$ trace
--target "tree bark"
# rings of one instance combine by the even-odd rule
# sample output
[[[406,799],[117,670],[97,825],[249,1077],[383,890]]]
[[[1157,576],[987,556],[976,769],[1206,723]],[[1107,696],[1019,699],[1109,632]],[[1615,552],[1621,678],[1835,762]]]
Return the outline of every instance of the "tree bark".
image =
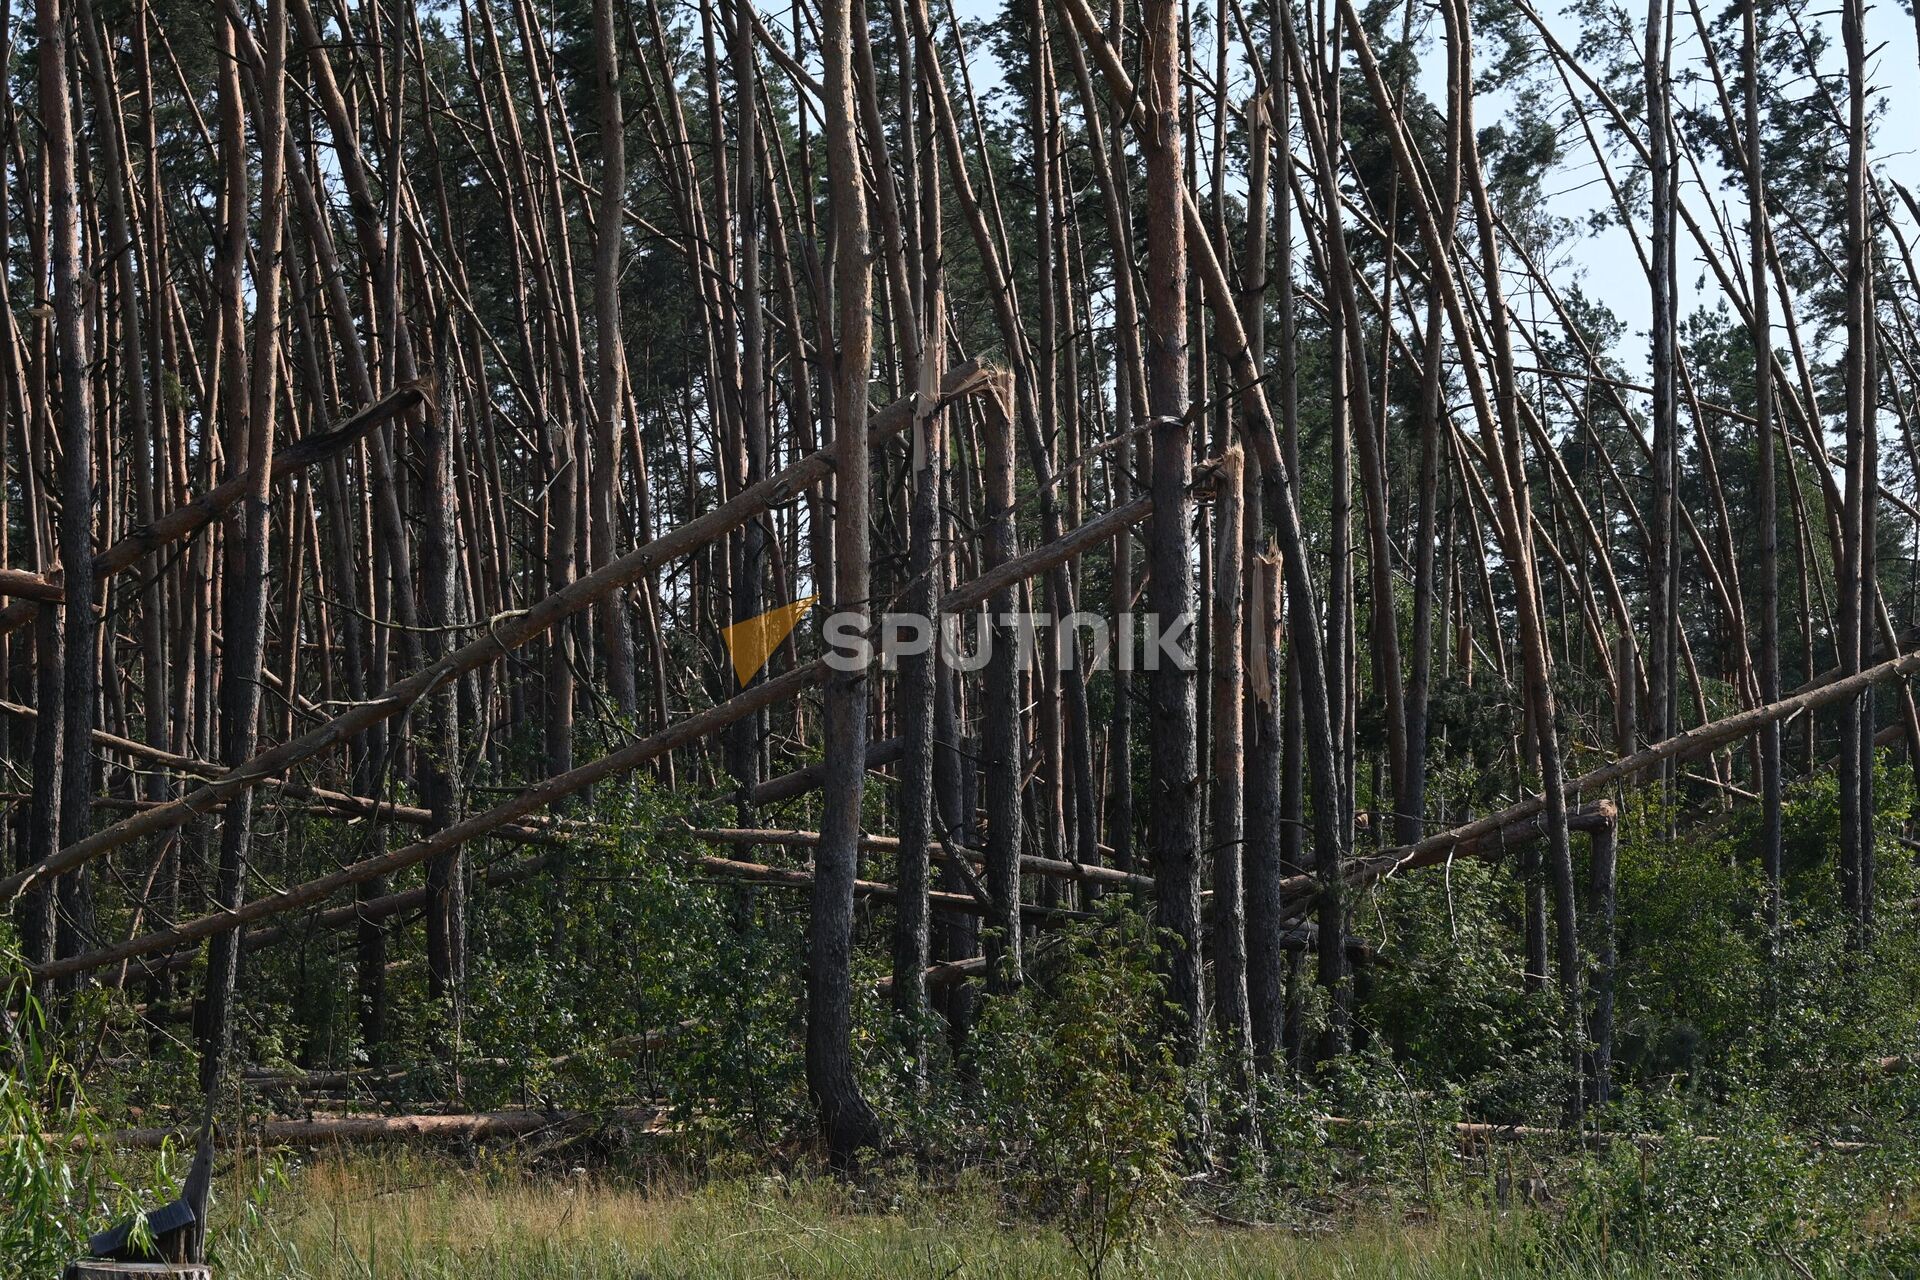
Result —
[[[285,0],[268,0],[264,45],[259,47],[230,20],[221,23],[220,115],[231,243],[238,251],[229,260],[232,284],[227,299],[234,362],[229,371],[230,455],[244,469],[248,483],[230,534],[221,689],[222,756],[230,763],[252,759],[257,741],[271,527],[271,481],[278,385],[281,254],[286,203],[284,159],[286,22]],[[239,955],[238,934],[228,932],[212,940],[205,993],[197,1021],[201,1084],[210,1120],[230,1048]],[[256,78],[261,164],[259,254],[254,280],[255,313],[251,359],[241,378],[238,273],[245,254],[248,180],[237,36],[244,36]],[[244,900],[252,843],[252,790],[234,795],[222,817],[216,905],[236,911]],[[205,1223],[205,1201],[194,1206],[196,1220]]]
[[[588,480],[593,568],[601,568],[617,557],[617,497],[621,451],[620,411],[625,364],[620,302],[626,191],[625,128],[613,0],[594,0],[595,79],[600,112],[599,149],[602,161],[601,186],[595,225],[595,361],[593,458]],[[597,614],[609,693],[617,713],[630,719],[637,714],[639,705],[632,635],[625,590],[616,590],[599,604]]]
[[[1187,419],[1187,252],[1183,199],[1179,11],[1173,0],[1149,0],[1143,11],[1144,94],[1148,125],[1146,230],[1148,246],[1146,340],[1148,411],[1151,424],[1151,484],[1154,512],[1148,531],[1151,617],[1147,645],[1159,655],[1150,676],[1149,779],[1156,926],[1164,936],[1176,1054],[1183,1063],[1197,1061],[1205,1040],[1201,985],[1200,879],[1196,709],[1190,632],[1194,619],[1192,505],[1188,491],[1193,431]],[[1162,646],[1159,637],[1171,635],[1175,643]]]
[[[879,1121],[859,1086],[852,1057],[851,996],[852,890],[857,866],[869,694],[867,669],[833,671],[827,686],[825,734],[834,749],[828,758],[821,846],[817,853],[807,936],[807,1076],[833,1163],[843,1168],[880,1141]],[[835,607],[858,637],[869,635],[869,572],[867,398],[871,344],[871,282],[865,188],[860,172],[852,67],[852,24],[865,21],[855,0],[824,0],[822,42],[825,71],[826,143],[835,241],[834,275],[838,348],[834,355]]]
[[[1226,451],[1216,474],[1214,508],[1214,586],[1211,617],[1213,715],[1210,848],[1213,860],[1213,924],[1216,1012],[1222,1047],[1240,1105],[1251,1115],[1254,1048],[1248,988],[1248,942],[1242,846],[1246,840],[1243,719],[1246,696],[1245,655],[1247,601],[1243,600],[1245,577],[1242,566],[1244,461],[1238,445]]]
[[[1020,674],[1016,666],[1017,632],[1015,579],[1004,578],[987,599],[978,642],[989,647],[983,696],[982,755],[986,812],[985,887],[993,910],[983,933],[990,991],[1004,993],[1017,989],[1023,981],[1023,949],[1018,913],[1021,890],[1023,736],[1018,702]],[[1016,505],[1011,407],[997,397],[987,403],[981,454],[981,493],[984,536],[980,562],[988,572],[1011,561],[1016,548]]]
[[[86,320],[86,268],[82,258],[72,101],[67,86],[66,48],[71,32],[60,0],[35,5],[41,65],[40,104],[44,132],[54,340],[58,366],[61,499],[58,540],[65,598],[61,656],[65,669],[61,692],[65,743],[86,743],[93,726],[98,684],[98,624],[95,616],[94,533],[94,418],[90,382],[91,347]],[[61,844],[82,838],[90,829],[93,792],[93,757],[85,748],[60,752],[58,825]],[[59,881],[56,954],[72,954],[91,946],[91,888],[87,871],[79,870]]]
[[[1778,600],[1778,500],[1773,413],[1772,352],[1767,244],[1768,228],[1764,152],[1760,121],[1760,44],[1758,0],[1749,0],[1742,6],[1743,46],[1745,63],[1744,120],[1750,260],[1749,284],[1750,298],[1749,333],[1754,356],[1755,480],[1759,529],[1759,701],[1764,705],[1778,700],[1781,693]],[[1767,883],[1766,915],[1771,956],[1777,965],[1781,950],[1784,841],[1782,736],[1779,722],[1771,722],[1759,731],[1762,812],[1760,834],[1760,858]]]

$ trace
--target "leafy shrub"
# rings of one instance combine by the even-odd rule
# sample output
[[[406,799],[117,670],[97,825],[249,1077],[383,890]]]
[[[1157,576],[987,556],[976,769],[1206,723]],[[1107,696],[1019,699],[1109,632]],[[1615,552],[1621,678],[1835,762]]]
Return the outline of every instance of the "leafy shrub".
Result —
[[[768,890],[703,874],[692,858],[709,851],[686,834],[699,813],[689,800],[636,778],[595,798],[591,819],[599,838],[569,848],[562,928],[543,888],[529,886],[481,900],[469,987],[468,1031],[481,1052],[519,1055],[501,1086],[505,1097],[531,1088],[589,1105],[641,1092],[668,1099],[683,1130],[748,1139],[764,1150],[809,1121],[801,1059],[802,953],[807,897],[784,889]],[[644,1052],[596,1053],[593,1048],[656,1034],[656,1048]],[[546,1054],[527,1054],[530,1041]]]
[[[24,965],[0,932],[0,1275],[59,1275],[77,1240],[109,1219],[132,1213],[139,1199],[105,1164],[96,1121],[81,1090],[78,1074],[49,1048],[50,1038],[44,1013],[23,974]],[[166,1174],[164,1152],[159,1174]]]
[[[1861,1149],[1826,1145],[1787,1128],[1770,1109],[1744,1101],[1713,1114],[1713,1133],[1704,1135],[1678,1106],[1666,1105],[1634,1118],[1650,1136],[1639,1142],[1619,1141],[1576,1168],[1564,1221],[1555,1226],[1561,1244],[1575,1238],[1592,1254],[1625,1256],[1671,1275],[1718,1276],[1742,1265],[1816,1261],[1849,1274],[1891,1266],[1891,1274],[1905,1274],[1891,1259],[1916,1257],[1920,1233],[1909,1205],[1887,1189],[1913,1185],[1915,1152],[1910,1144]]]
[[[1145,923],[1117,908],[1100,926],[1078,929],[1039,956],[1022,991],[990,1002],[980,1027],[977,1049],[987,1124],[1031,1209],[1058,1223],[1089,1276],[1098,1276],[1110,1260],[1135,1250],[1171,1207],[1180,1189],[1178,1137],[1186,1104],[1186,1081],[1160,1031],[1164,1025],[1163,989]]]
[[[1435,876],[1391,880],[1382,888],[1378,905],[1393,963],[1375,968],[1373,993],[1360,1012],[1391,1051],[1389,1074],[1369,1073],[1368,1079],[1451,1093],[1473,1118],[1496,1122],[1551,1122],[1559,1112],[1565,1076],[1557,994],[1526,991],[1514,946],[1518,925],[1519,879],[1512,866],[1464,858]]]

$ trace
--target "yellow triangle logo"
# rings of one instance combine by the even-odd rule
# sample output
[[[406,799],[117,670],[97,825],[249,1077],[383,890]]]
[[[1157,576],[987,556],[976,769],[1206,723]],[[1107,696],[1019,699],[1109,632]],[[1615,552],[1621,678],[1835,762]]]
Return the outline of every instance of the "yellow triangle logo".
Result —
[[[744,687],[752,681],[776,649],[809,610],[818,597],[810,596],[724,628],[721,634],[730,654],[739,684]]]

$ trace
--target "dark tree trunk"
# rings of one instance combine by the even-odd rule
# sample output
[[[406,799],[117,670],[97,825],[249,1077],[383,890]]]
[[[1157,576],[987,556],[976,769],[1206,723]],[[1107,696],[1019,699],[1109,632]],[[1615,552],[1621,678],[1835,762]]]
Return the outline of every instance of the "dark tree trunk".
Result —
[[[1214,589],[1211,609],[1213,726],[1210,848],[1213,860],[1213,924],[1216,1014],[1230,1078],[1250,1116],[1252,1104],[1253,1043],[1248,984],[1248,942],[1242,847],[1245,839],[1243,709],[1245,698],[1245,626],[1248,603],[1243,601],[1244,574],[1241,557],[1244,540],[1242,493],[1245,481],[1244,457],[1236,445],[1224,454],[1215,479],[1214,522]]]
[[[1150,0],[1143,13],[1144,92],[1148,106],[1147,185],[1148,268],[1146,357],[1152,457],[1150,490],[1155,507],[1148,531],[1150,619],[1146,644],[1157,659],[1150,674],[1149,783],[1156,925],[1165,936],[1177,1054],[1183,1062],[1196,1061],[1204,1043],[1205,1024],[1202,1011],[1199,847],[1200,817],[1192,630],[1194,609],[1192,504],[1189,492],[1193,430],[1187,420],[1187,265],[1182,162],[1179,7],[1171,0]]]
[[[857,869],[869,696],[869,671],[864,667],[833,671],[828,680],[824,730],[829,744],[822,837],[817,853],[807,936],[807,1076],[833,1161],[842,1167],[880,1141],[879,1121],[859,1087],[852,1058],[851,961],[854,881]],[[839,347],[834,356],[835,606],[862,638],[869,634],[869,471],[866,432],[868,378],[871,348],[871,294],[865,190],[859,167],[852,61],[852,23],[865,21],[853,0],[826,0],[823,29],[827,150],[836,251],[834,262]]]
[[[431,663],[450,651],[452,630],[456,622],[454,555],[455,529],[453,447],[456,397],[443,376],[439,403],[427,416],[419,437],[424,481],[420,494],[423,522],[420,583],[425,656]],[[429,863],[427,925],[430,990],[435,998],[450,1003],[457,1033],[464,999],[466,960],[466,860],[464,850],[456,850]],[[429,695],[422,738],[415,744],[423,800],[432,814],[432,830],[445,830],[460,819],[462,750],[456,685],[449,681]]]
[[[86,318],[87,269],[82,254],[73,109],[67,83],[66,49],[71,33],[59,0],[43,0],[35,6],[41,76],[40,107],[44,132],[55,348],[59,374],[59,435],[61,450],[60,560],[65,593],[62,706],[66,750],[60,753],[58,824],[60,845],[69,845],[89,834],[93,799],[93,754],[88,745],[94,724],[99,627],[95,615],[93,449],[94,424],[90,382],[91,351]],[[57,891],[59,905],[56,954],[73,955],[92,946],[90,875],[84,867],[60,878]]]
[[[265,627],[265,604],[272,517],[271,478],[278,390],[281,258],[286,200],[284,163],[286,18],[285,0],[269,0],[262,64],[256,65],[261,167],[259,252],[254,280],[254,340],[250,362],[241,361],[238,274],[245,255],[248,186],[244,120],[233,26],[221,22],[220,111],[231,249],[226,300],[232,354],[227,403],[231,416],[230,457],[243,461],[248,486],[229,528],[221,699],[223,759],[233,764],[251,759],[256,751]],[[210,944],[205,996],[198,1021],[201,1090],[207,1099],[209,1119],[221,1086],[231,1041],[240,936],[237,931],[217,935]],[[224,910],[236,910],[244,899],[252,842],[252,790],[244,789],[230,800],[222,818],[216,904]],[[194,1206],[198,1222],[205,1222],[205,1199]]]

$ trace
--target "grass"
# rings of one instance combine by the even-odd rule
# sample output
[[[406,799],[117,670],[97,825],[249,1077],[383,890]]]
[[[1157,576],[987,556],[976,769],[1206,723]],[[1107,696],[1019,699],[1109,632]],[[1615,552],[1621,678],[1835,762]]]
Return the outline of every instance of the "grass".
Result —
[[[695,1185],[676,1175],[641,1184],[607,1179],[580,1169],[537,1175],[506,1167],[472,1167],[415,1154],[386,1152],[282,1168],[243,1167],[230,1179],[215,1273],[231,1280],[716,1280],[753,1277],[1044,1278],[1089,1274],[1066,1238],[1056,1230],[1010,1218],[990,1184],[976,1180],[948,1188],[864,1193],[829,1181],[740,1178]],[[1650,1278],[1656,1270],[1541,1261],[1543,1235],[1527,1222],[1473,1213],[1417,1220],[1378,1210],[1311,1231],[1233,1225],[1201,1217],[1171,1224],[1131,1258],[1110,1262],[1103,1274],[1238,1280],[1243,1277],[1436,1280],[1533,1275]],[[1779,1275],[1813,1274],[1782,1264]]]

